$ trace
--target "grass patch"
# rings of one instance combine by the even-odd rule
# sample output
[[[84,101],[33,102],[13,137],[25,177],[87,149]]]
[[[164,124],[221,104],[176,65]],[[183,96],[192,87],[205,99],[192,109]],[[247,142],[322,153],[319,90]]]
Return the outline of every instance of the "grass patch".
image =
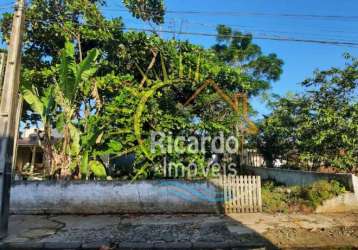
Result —
[[[262,196],[263,208],[264,212],[274,213],[279,212],[285,213],[292,212],[311,212],[325,201],[345,192],[345,188],[339,182],[335,181],[327,181],[323,180],[314,183],[311,185],[303,187],[299,186],[294,186],[286,187],[288,186],[279,185],[275,182],[271,181],[264,182],[262,189]]]

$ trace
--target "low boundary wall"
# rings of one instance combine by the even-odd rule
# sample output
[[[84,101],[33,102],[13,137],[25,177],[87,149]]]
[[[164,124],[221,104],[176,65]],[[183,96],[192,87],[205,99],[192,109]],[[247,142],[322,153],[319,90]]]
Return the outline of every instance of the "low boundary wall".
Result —
[[[264,180],[270,179],[282,184],[289,185],[297,185],[304,186],[309,185],[317,181],[322,180],[336,180],[346,187],[347,190],[353,192],[358,196],[358,177],[351,174],[342,174],[320,173],[316,172],[302,171],[283,169],[276,168],[256,167],[245,167],[246,171],[259,176]]]
[[[10,209],[11,213],[16,214],[99,214],[122,213],[218,213],[222,212],[222,203],[220,197],[222,194],[221,188],[211,182],[203,181],[197,181],[159,180],[157,181],[140,181],[136,182],[116,181],[105,181],[101,182],[85,181],[32,182],[20,181],[14,183],[11,188]]]
[[[224,203],[236,197],[227,197],[227,189],[221,184],[214,180],[208,181],[160,180],[148,180],[134,182],[123,181],[20,181],[14,182],[11,189],[10,204],[10,213],[15,214],[104,214],[139,213],[143,214],[154,213],[168,214],[179,213],[225,213]],[[321,209],[322,212],[351,210],[358,207],[358,177],[350,174],[332,174],[290,170],[250,167],[246,167],[247,171],[264,179],[271,179],[286,185],[308,185],[319,180],[336,180],[342,183],[352,194],[347,194],[332,201],[327,201]],[[246,197],[251,198],[247,193],[253,191],[251,188],[242,190],[240,185],[233,190],[240,191]],[[240,202],[242,198],[239,194]],[[227,181],[223,182],[227,185]],[[228,192],[231,194],[236,192]]]
[[[315,212],[318,213],[357,213],[358,211],[358,196],[353,193],[347,192],[331,199],[324,201],[321,205],[316,208]]]

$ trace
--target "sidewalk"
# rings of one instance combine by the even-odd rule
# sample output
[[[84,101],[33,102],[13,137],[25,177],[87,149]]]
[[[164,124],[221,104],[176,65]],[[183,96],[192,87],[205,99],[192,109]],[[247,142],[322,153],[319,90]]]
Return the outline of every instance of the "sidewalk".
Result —
[[[322,249],[344,247],[358,247],[358,214],[335,214],[325,215],[317,214],[305,215],[301,214],[289,215],[249,214],[234,214],[230,215],[163,215],[112,215],[78,216],[69,215],[57,216],[11,216],[10,221],[9,236],[1,243],[2,249],[100,249],[167,249],[234,249],[317,248]]]

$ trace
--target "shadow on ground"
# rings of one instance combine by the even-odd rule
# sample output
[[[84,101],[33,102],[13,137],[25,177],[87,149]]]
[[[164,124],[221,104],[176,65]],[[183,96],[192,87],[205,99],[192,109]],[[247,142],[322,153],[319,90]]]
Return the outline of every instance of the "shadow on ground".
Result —
[[[1,249],[101,249],[152,249],[358,249],[358,214],[331,214],[321,215],[317,214],[305,215],[301,214],[289,215],[282,214],[278,215],[260,214],[235,214],[223,215],[188,214],[184,215],[98,215],[84,216],[68,215],[48,216],[18,215],[10,217],[10,225],[9,236],[2,242]]]
[[[225,216],[209,215],[147,215],[143,216],[133,215],[106,215],[84,216],[65,215],[59,216],[33,216],[29,215],[23,216],[18,215],[10,217],[10,226],[9,235],[3,243],[3,249],[27,249],[31,248],[44,249],[98,249],[102,246],[106,246],[112,249],[234,249],[256,249],[264,247],[271,250],[275,248],[270,242],[249,228]]]

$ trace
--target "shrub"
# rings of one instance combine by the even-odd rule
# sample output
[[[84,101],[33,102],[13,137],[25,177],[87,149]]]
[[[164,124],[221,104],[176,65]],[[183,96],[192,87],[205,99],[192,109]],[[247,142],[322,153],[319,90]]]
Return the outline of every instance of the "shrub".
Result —
[[[263,183],[262,190],[262,196],[263,208],[264,212],[274,213],[275,212],[294,212],[311,211],[321,204],[326,200],[334,197],[344,192],[345,192],[345,188],[337,181],[320,181],[316,182],[309,186],[302,187],[298,186],[293,186],[287,187],[276,183],[271,181]]]
[[[268,182],[264,184],[262,188],[262,196],[263,210],[266,212],[272,213],[277,212],[288,212],[288,206],[286,202],[286,198],[284,193],[277,190],[277,188],[273,182]]]
[[[312,185],[302,189],[302,197],[309,202],[310,206],[314,207],[315,208],[323,203],[323,201],[330,199],[340,194],[345,192],[345,189],[339,182],[335,181],[319,181],[312,184]]]

